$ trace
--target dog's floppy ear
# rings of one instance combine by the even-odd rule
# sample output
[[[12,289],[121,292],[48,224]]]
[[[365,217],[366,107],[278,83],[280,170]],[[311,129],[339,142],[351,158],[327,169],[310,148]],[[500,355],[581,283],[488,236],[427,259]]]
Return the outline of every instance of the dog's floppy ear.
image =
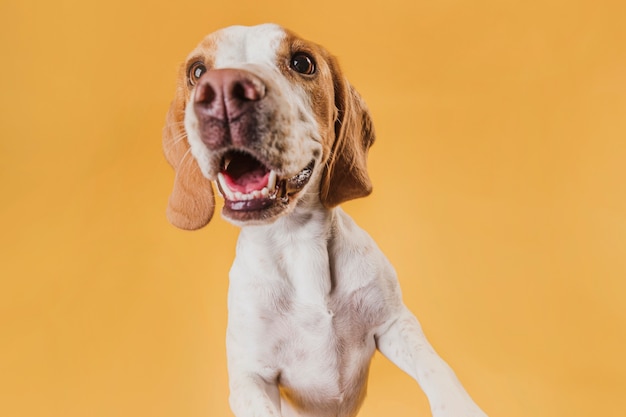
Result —
[[[372,192],[372,185],[367,170],[367,154],[375,139],[375,134],[371,118],[366,105],[358,93],[341,74],[336,63],[333,58],[331,65],[335,94],[335,103],[337,110],[337,117],[335,121],[335,139],[323,173],[320,194],[321,201],[325,207],[330,208],[349,200],[367,196]]]
[[[174,185],[169,200],[166,212],[167,217],[171,224],[179,228],[187,230],[196,230],[206,225],[212,218],[215,206],[215,198],[211,182],[203,176],[195,159],[191,154],[184,126],[184,111],[188,93],[185,84],[184,69],[181,68],[176,94],[167,114],[165,126],[163,130],[163,148],[166,159],[175,171]]]

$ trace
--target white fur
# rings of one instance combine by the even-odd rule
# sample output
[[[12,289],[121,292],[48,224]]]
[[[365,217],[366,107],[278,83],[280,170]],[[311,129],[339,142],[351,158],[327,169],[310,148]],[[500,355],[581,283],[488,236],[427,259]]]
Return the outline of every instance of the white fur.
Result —
[[[320,169],[317,165],[313,177],[291,211],[269,224],[243,225],[230,275],[228,302],[229,314],[227,346],[232,409],[237,417],[348,417],[356,415],[364,396],[370,362],[376,348],[417,381],[428,397],[434,417],[482,417],[486,416],[467,394],[448,365],[436,354],[422,332],[419,323],[404,305],[394,269],[368,234],[360,229],[340,207],[328,211],[319,201]],[[283,156],[292,175],[308,163],[314,149],[321,149],[320,139],[313,130],[316,126],[310,102],[296,82],[289,81],[276,69],[275,52],[283,37],[280,27],[265,25],[253,28],[235,27],[220,33],[215,59],[216,65],[258,70],[274,89],[278,87],[287,98],[283,112],[289,127],[288,149]],[[207,175],[215,171],[195,129],[193,111],[187,111],[186,125],[193,154]],[[309,121],[300,126],[299,118],[292,116],[298,111],[304,111]]]
[[[222,29],[219,33],[219,39],[215,53],[214,68],[238,68],[244,63],[255,63],[271,68],[275,67],[276,63],[275,59],[276,51],[285,35],[283,31],[279,26],[272,24],[263,24],[252,28],[244,26],[233,26]]]

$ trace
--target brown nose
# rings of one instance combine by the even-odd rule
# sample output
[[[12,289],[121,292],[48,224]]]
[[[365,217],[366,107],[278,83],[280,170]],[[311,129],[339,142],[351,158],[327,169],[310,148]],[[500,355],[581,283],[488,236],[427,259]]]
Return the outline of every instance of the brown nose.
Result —
[[[211,118],[229,122],[235,120],[248,111],[254,104],[265,96],[265,84],[257,77],[248,71],[235,69],[218,69],[207,71],[200,79],[196,87],[194,99],[194,109],[199,119]]]

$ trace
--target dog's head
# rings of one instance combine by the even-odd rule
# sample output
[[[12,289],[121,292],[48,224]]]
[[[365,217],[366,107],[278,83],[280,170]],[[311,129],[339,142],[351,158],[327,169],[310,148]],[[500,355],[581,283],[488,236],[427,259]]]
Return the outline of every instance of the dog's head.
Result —
[[[300,38],[295,34],[276,25],[267,24],[253,27],[233,26],[208,35],[191,53],[179,71],[176,95],[169,110],[163,136],[163,145],[166,158],[176,171],[174,186],[169,201],[167,216],[172,224],[183,229],[197,229],[207,224],[213,215],[215,203],[211,182],[215,181],[224,201],[223,216],[235,224],[254,224],[270,222],[293,209],[304,195],[314,195],[328,209],[344,201],[368,195],[372,187],[367,171],[367,152],[374,140],[374,132],[368,110],[358,94],[342,75],[335,58],[320,46]]]

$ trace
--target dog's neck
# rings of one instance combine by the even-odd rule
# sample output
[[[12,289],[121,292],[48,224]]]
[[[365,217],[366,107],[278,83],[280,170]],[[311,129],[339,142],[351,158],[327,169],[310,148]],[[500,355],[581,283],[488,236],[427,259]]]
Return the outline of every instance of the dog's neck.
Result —
[[[286,241],[294,244],[300,241],[317,241],[321,238],[323,242],[329,238],[330,228],[334,215],[335,209],[328,209],[323,206],[319,199],[318,195],[312,193],[302,197],[293,210],[277,219],[271,223],[260,225],[245,226],[241,227],[241,231],[240,238],[245,236],[245,239],[251,239],[257,242],[264,242],[268,244],[274,243],[284,245]]]
[[[309,304],[325,305],[333,286],[330,268],[332,255],[329,251],[329,245],[333,238],[335,221],[339,208],[327,209],[318,201],[304,201],[288,214],[267,225],[245,226],[241,230],[237,247],[237,258],[242,257],[249,265],[254,263],[256,270],[268,272],[263,275],[263,279],[272,280],[277,279],[290,281],[291,287],[295,289],[297,297]],[[271,267],[266,266],[271,262]]]

